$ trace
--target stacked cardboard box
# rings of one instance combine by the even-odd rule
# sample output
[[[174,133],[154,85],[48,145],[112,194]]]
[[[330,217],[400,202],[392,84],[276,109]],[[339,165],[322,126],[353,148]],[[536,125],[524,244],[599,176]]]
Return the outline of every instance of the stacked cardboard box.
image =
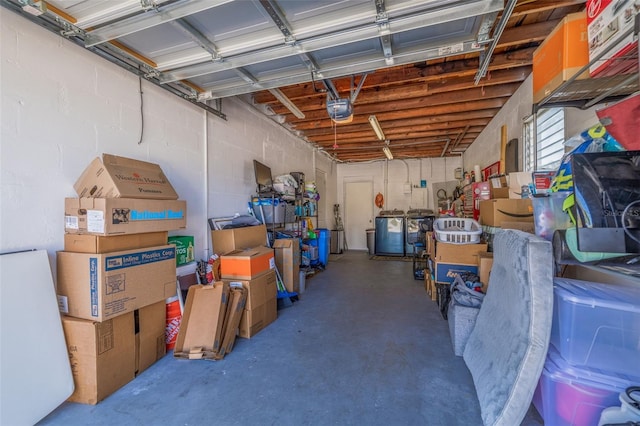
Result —
[[[75,402],[96,404],[133,379],[165,354],[166,299],[176,294],[176,248],[168,243],[168,231],[186,228],[186,203],[180,200],[158,165],[106,154],[90,163],[74,186],[80,198],[66,198],[65,203],[65,227],[64,250],[57,253],[57,292],[60,311],[76,389],[68,400]]]
[[[471,272],[477,274],[478,270],[476,256],[480,252],[487,252],[487,243],[467,244],[458,244],[438,242],[435,249],[436,253],[435,258],[435,283],[450,284],[454,279],[456,275],[462,272]]]
[[[246,300],[239,324],[238,336],[245,338],[251,338],[277,319],[277,294],[276,257],[279,257],[281,265],[277,268],[282,274],[284,283],[289,291],[293,291],[299,280],[299,274],[294,273],[294,269],[299,266],[299,262],[293,261],[300,255],[295,251],[299,244],[297,239],[285,240],[283,244],[277,239],[274,245],[276,250],[264,246],[267,233],[264,225],[212,231],[212,243],[214,252],[220,255],[222,281],[229,286],[240,286],[246,290]]]

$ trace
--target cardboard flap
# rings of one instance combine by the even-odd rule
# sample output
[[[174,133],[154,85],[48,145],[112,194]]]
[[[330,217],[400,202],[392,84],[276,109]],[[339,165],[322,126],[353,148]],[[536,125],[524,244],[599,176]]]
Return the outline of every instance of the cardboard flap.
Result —
[[[189,287],[187,298],[173,356],[193,359],[191,355],[194,347],[205,353],[218,351],[220,344],[223,322],[225,317],[229,294],[229,284],[222,282],[217,282],[207,285],[198,284]]]

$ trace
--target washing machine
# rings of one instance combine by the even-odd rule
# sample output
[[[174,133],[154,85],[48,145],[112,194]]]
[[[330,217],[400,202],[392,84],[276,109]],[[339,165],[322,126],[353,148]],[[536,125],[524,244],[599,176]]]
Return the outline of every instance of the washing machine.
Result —
[[[387,256],[405,256],[405,215],[404,211],[398,210],[383,211],[375,218],[375,254]]]

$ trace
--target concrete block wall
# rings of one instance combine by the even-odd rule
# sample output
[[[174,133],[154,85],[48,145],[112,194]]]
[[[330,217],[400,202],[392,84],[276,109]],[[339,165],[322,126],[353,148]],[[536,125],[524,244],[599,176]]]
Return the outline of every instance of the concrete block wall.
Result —
[[[139,79],[132,74],[7,10],[0,12],[2,54],[0,67],[2,143],[0,154],[0,253],[34,248],[47,250],[53,267],[55,251],[63,249],[64,221],[64,198],[77,196],[72,185],[92,159],[106,152],[160,164],[181,198],[187,201],[187,229],[174,234],[195,235],[197,258],[206,258],[210,251],[210,240],[207,218],[247,213],[249,197],[255,192],[252,159],[258,159],[271,167],[274,175],[288,172],[291,166],[313,178],[316,168],[336,172],[327,158],[239,99],[225,100],[223,107],[229,120],[222,120],[146,81],[142,82],[143,117],[140,111]]]

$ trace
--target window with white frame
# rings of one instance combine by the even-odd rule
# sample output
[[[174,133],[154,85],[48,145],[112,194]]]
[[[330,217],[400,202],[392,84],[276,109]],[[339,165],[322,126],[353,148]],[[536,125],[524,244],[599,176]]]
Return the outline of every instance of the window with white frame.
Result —
[[[527,171],[542,170],[556,170],[559,166],[564,153],[565,130],[564,129],[564,108],[547,108],[540,110],[537,114],[526,118],[523,124],[523,137],[525,152],[524,164]]]

